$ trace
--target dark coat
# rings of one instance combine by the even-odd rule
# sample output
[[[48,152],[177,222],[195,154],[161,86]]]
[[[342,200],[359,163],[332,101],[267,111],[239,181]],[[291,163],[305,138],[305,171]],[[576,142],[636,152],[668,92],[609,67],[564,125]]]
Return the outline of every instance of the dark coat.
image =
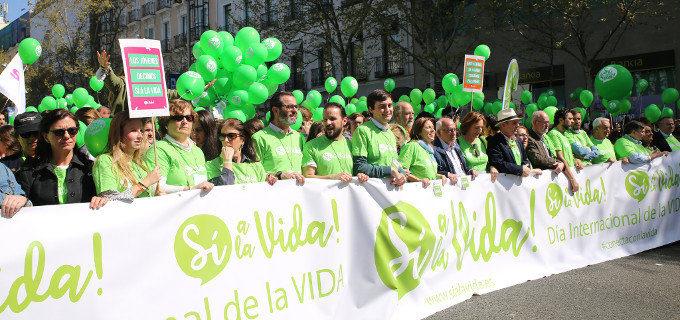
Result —
[[[487,144],[488,142],[487,153],[489,158],[488,165],[493,166],[501,173],[511,174],[515,175],[522,176],[524,165],[529,165],[529,161],[525,150],[523,144],[519,139],[515,138],[521,155],[522,156],[521,165],[516,164],[513,153],[504,136],[500,131],[499,133],[491,137],[487,137]]]
[[[658,130],[653,133],[652,146],[654,146],[660,150],[658,151],[666,151],[671,152],[671,148],[666,139],[659,130]]]
[[[17,180],[26,194],[26,196],[35,206],[59,204],[58,195],[58,184],[57,177],[50,162],[43,162],[32,168],[24,164],[16,174]],[[75,150],[72,160],[68,167],[65,180],[68,193],[68,203],[75,203],[90,202],[91,198],[96,195],[96,191],[92,173],[92,168],[93,162],[88,159],[87,156]]]
[[[527,156],[533,168],[545,170],[551,170],[555,168],[555,164],[558,160],[547,152],[545,147],[537,133],[533,129],[529,129],[529,139],[528,144],[526,150]]]
[[[438,136],[433,143],[434,147],[434,155],[438,165],[437,173],[439,174],[446,175],[450,172],[455,174],[454,166],[449,157],[447,156],[445,147],[442,143]],[[466,175],[470,174],[470,171],[467,166],[461,150],[457,143],[454,143],[453,149],[456,153],[460,161],[461,167],[465,172]]]

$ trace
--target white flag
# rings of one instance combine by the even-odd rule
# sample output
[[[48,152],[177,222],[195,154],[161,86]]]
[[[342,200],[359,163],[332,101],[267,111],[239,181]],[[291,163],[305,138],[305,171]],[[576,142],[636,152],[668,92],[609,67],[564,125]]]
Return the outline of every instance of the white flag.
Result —
[[[17,53],[0,75],[0,92],[2,93],[15,104],[17,115],[24,112],[26,108],[26,95],[24,71],[22,60]]]

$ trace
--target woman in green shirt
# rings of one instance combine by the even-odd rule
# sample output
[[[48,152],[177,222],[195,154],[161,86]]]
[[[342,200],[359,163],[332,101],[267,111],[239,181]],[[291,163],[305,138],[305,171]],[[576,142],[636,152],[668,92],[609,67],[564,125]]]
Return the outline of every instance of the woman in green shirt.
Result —
[[[207,163],[208,174],[211,179],[210,181],[216,185],[226,185],[252,183],[265,181],[272,185],[278,180],[275,176],[265,172],[264,168],[257,158],[253,141],[243,122],[237,119],[229,118],[231,119],[221,120],[218,124],[219,139],[222,143],[222,149],[220,157],[212,160]]]
[[[198,118],[189,102],[177,99],[170,102],[170,116],[158,118],[159,130],[166,138],[155,143],[156,148],[149,148],[145,155],[145,164],[147,168],[160,166],[161,176],[159,184],[162,191],[166,193],[172,193],[194,189],[201,189],[205,191],[210,191],[214,185],[208,181],[205,158],[201,149],[196,146],[190,138],[193,122]]]
[[[156,192],[156,184],[161,178],[160,166],[156,166],[153,170],[148,170],[143,161],[143,151],[147,149],[147,141],[143,133],[144,119],[140,118],[134,119],[129,119],[129,111],[125,110],[116,114],[111,122],[108,140],[108,146],[109,152],[98,156],[93,169],[93,175],[96,189],[98,194],[111,200],[123,200],[132,201],[137,197],[150,197]]]
[[[416,120],[413,126],[410,137],[411,141],[400,150],[399,161],[407,172],[407,177],[408,181],[417,182],[422,182],[424,187],[428,187],[431,180],[438,179],[442,179],[442,185],[445,185],[447,180],[446,176],[437,174],[437,162],[434,155],[434,147],[433,143],[436,138],[436,134],[434,122],[432,118],[423,117]]]
[[[479,172],[486,172],[487,170],[488,156],[486,152],[486,143],[480,136],[484,131],[487,123],[485,117],[479,113],[471,111],[462,119],[460,127],[461,136],[457,140],[469,169],[473,169]],[[498,175],[498,170],[494,167],[490,165],[491,180],[494,182]]]

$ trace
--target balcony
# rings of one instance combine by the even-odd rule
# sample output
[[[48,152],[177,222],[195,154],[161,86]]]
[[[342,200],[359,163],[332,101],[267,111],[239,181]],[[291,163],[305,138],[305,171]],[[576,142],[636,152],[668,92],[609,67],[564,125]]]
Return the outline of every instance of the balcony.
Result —
[[[274,27],[278,25],[278,19],[275,11],[270,11],[263,13],[260,18],[261,24],[261,28],[270,28]]]
[[[353,77],[357,80],[367,80],[368,78],[368,74],[365,61],[361,60],[363,61],[354,61],[352,65],[351,64],[350,73],[351,71]]]
[[[209,26],[207,25],[197,25],[190,28],[190,35],[191,41],[195,41],[199,40],[203,32],[209,30]]]
[[[156,7],[156,11],[160,11],[164,9],[172,7],[171,6],[171,1],[169,0],[156,0],[157,2],[156,1],[157,6]]]
[[[128,14],[128,23],[132,23],[140,21],[140,14],[139,9],[132,9]]]
[[[155,14],[155,6],[154,2],[146,2],[148,3],[144,4],[142,12],[142,17],[144,17]]]
[[[285,84],[285,90],[291,92],[289,91],[298,90],[306,90],[305,72],[303,71],[298,71],[291,75],[291,77]]]
[[[186,37],[187,36],[186,33],[181,33],[179,34],[174,36],[173,41],[173,46],[175,49],[179,48],[183,48],[185,47],[187,42]]]
[[[161,44],[162,52],[170,52],[171,50],[170,44],[170,40],[168,39],[163,39],[165,40],[161,40]]]
[[[382,78],[404,74],[406,65],[404,57],[402,54],[391,54],[387,56],[376,57],[374,58],[375,68],[375,78]]]

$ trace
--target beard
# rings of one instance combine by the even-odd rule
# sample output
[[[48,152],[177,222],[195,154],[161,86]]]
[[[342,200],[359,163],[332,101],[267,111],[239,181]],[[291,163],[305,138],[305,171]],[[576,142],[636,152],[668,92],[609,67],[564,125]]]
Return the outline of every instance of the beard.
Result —
[[[281,112],[279,115],[278,119],[281,123],[286,124],[289,126],[290,126],[294,125],[297,121],[297,119],[291,119],[290,116],[289,118],[287,113]]]
[[[327,127],[324,131],[324,135],[330,140],[334,140],[342,134],[342,130],[340,128],[336,128],[334,127],[332,131],[332,134],[330,134],[328,129]]]

